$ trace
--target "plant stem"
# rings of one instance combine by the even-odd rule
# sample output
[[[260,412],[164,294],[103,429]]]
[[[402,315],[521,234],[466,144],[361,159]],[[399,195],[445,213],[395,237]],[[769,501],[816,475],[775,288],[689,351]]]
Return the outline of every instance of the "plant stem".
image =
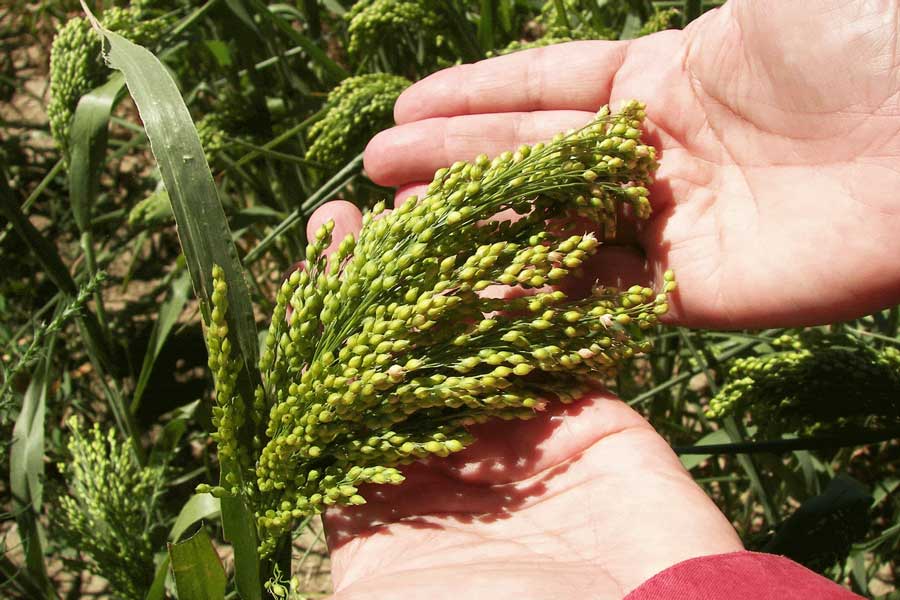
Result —
[[[772,440],[748,441],[736,443],[691,445],[687,446],[672,446],[677,455],[699,455],[703,454],[722,455],[731,455],[761,453],[779,454],[803,450],[820,450],[868,445],[900,438],[900,429],[889,429],[880,431],[854,432],[824,436]]]

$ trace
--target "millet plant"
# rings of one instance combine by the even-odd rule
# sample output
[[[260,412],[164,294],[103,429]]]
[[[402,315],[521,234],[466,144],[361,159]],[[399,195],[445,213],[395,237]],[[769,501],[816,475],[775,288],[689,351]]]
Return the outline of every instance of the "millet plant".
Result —
[[[900,432],[896,416],[900,307],[827,327],[722,332],[660,326],[674,282],[586,290],[585,264],[613,237],[617,218],[646,219],[656,155],[641,139],[641,105],[634,103],[550,142],[442,168],[424,195],[388,212],[378,202],[391,196],[363,172],[361,151],[375,133],[392,125],[392,104],[407,86],[446,66],[577,39],[625,40],[685,25],[722,1],[580,0],[306,0],[286,3],[255,0],[86,0],[100,24],[153,52],[131,48],[129,82],[103,62],[114,54],[110,38],[91,26],[78,0],[10,1],[0,17],[0,423],[7,435],[0,452],[10,476],[0,484],[3,506],[0,597],[57,598],[99,588],[118,598],[315,598],[330,593],[320,514],[328,506],[366,502],[366,483],[399,484],[409,462],[457,453],[471,444],[470,423],[538,416],[548,403],[572,401],[597,381],[641,412],[681,456],[685,467],[734,524],[747,547],[788,555],[864,595],[889,594],[900,543]],[[305,223],[317,206],[339,197],[368,212],[362,232],[334,243],[330,224],[307,235]]]
[[[220,457],[237,460],[241,472],[224,487],[201,487],[218,495],[243,495],[255,511],[263,556],[271,553],[299,519],[334,504],[363,504],[359,484],[403,482],[396,466],[431,455],[445,456],[463,449],[472,441],[465,426],[493,418],[532,418],[552,397],[567,403],[580,397],[591,383],[610,380],[620,363],[650,348],[642,333],[656,324],[668,308],[666,294],[676,287],[668,273],[662,294],[638,285],[622,291],[596,285],[586,298],[571,297],[555,287],[571,278],[616,228],[617,213],[625,207],[641,220],[651,215],[647,189],[656,167],[655,149],[641,142],[644,105],[630,100],[614,115],[605,106],[587,127],[489,160],[486,155],[439,170],[422,198],[412,197],[387,215],[382,204],[366,215],[359,236],[348,235],[330,257],[322,254],[331,241],[332,222],[321,227],[307,248],[305,265],[281,284],[259,366],[263,379],[251,399],[236,393],[240,369],[225,322],[227,285],[221,267],[213,270],[215,285],[207,341],[217,394],[214,422]],[[575,219],[587,220],[600,236],[577,228]],[[508,209],[520,216],[514,221],[497,217]],[[497,291],[516,297],[497,299]],[[492,286],[491,297],[479,293]]]

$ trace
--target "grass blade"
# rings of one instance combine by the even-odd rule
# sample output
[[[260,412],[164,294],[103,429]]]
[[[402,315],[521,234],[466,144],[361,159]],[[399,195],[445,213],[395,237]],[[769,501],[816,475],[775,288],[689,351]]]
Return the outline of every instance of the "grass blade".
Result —
[[[14,426],[12,443],[10,451],[10,489],[17,512],[16,519],[21,539],[25,547],[25,563],[30,576],[49,593],[51,589],[44,562],[38,519],[42,504],[43,481],[44,427],[49,365],[43,359],[36,368],[24,398],[22,408]]]
[[[76,225],[82,233],[91,230],[91,208],[99,190],[99,180],[107,147],[109,122],[112,108],[121,96],[124,86],[124,81],[121,75],[114,75],[108,82],[83,96],[79,101],[73,118],[69,146],[71,150],[69,168],[69,188],[71,204]]]
[[[205,529],[200,529],[195,535],[182,542],[168,545],[169,552],[179,600],[221,600],[225,596],[226,578],[225,571]]]
[[[303,203],[300,208],[295,210],[276,227],[250,252],[245,257],[244,264],[250,265],[257,259],[282,235],[293,227],[300,223],[304,215],[325,201],[333,194],[339,190],[358,174],[362,167],[363,157],[362,152],[324,184]]]
[[[138,109],[172,204],[179,235],[195,292],[199,298],[205,320],[209,322],[211,297],[213,292],[212,267],[218,264],[224,271],[228,284],[228,326],[235,336],[239,353],[245,367],[240,383],[247,398],[251,397],[253,387],[258,380],[258,340],[249,292],[228,223],[194,125],[176,84],[166,69],[150,51],[102,28],[83,1],[82,6],[96,29],[109,43],[107,62],[113,68],[123,72],[128,89]],[[235,552],[235,580],[239,593],[247,600],[261,598],[262,590],[254,518],[240,498],[222,503],[223,521],[226,538],[232,542]],[[229,468],[222,464],[223,479]]]
[[[64,294],[74,298],[78,293],[78,287],[59,255],[54,245],[42,235],[21,212],[8,186],[6,175],[0,168],[0,215],[6,218],[40,263],[49,278]],[[78,320],[90,355],[99,363],[108,369],[115,369],[108,343],[94,314],[86,310]]]
[[[212,293],[212,266],[218,264],[224,269],[228,281],[229,325],[235,334],[241,354],[249,371],[253,372],[258,361],[257,336],[248,289],[221,203],[192,120],[176,85],[166,69],[152,53],[103,28],[94,19],[94,25],[109,43],[108,63],[113,68],[123,72],[129,91],[137,106],[171,201],[191,278],[205,317],[209,315],[209,299]]]
[[[158,356],[187,301],[190,283],[188,272],[183,272],[172,283],[169,295],[161,307],[153,326],[148,345],[129,409],[133,415],[137,412],[145,389]]]
[[[274,13],[259,0],[250,0],[250,4],[256,8],[261,16],[267,16],[277,28],[295,44],[303,49],[310,58],[312,62],[320,66],[333,82],[337,83],[350,76],[349,72],[331,59],[326,52],[311,39],[293,27],[286,21]]]
[[[169,540],[173,542],[177,542],[188,527],[201,520],[206,519],[213,519],[218,517],[221,511],[220,500],[207,493],[194,495],[185,503],[175,521],[169,535]]]
[[[109,81],[81,97],[73,117],[70,138],[69,190],[74,219],[81,234],[81,243],[89,274],[94,275],[97,271],[97,264],[92,234],[91,211],[99,191],[99,182],[107,149],[109,123],[112,109],[122,94],[124,82],[120,75],[114,75]],[[97,317],[108,339],[108,330],[102,295],[99,291],[95,295]]]
[[[169,570],[170,562],[170,556],[167,554],[158,568],[151,585],[145,597],[145,600],[165,600],[166,596],[166,588],[165,584]]]
[[[703,4],[702,0],[684,0],[683,6],[684,20],[684,24],[685,26],[700,16],[703,11]]]
[[[479,42],[483,51],[486,52],[493,50],[495,46],[495,11],[497,10],[496,3],[491,0],[480,0],[480,16],[477,33]]]

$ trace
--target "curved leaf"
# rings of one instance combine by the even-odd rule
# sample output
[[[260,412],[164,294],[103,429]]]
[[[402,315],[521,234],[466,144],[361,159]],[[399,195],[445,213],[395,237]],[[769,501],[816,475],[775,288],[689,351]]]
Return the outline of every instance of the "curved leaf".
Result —
[[[179,600],[220,600],[224,598],[227,579],[220,559],[213,546],[205,529],[200,529],[195,535],[182,542],[168,545],[169,552]]]
[[[193,495],[183,506],[175,522],[169,535],[169,541],[177,542],[181,536],[190,526],[198,521],[205,519],[212,519],[218,517],[221,511],[220,500],[207,493]]]

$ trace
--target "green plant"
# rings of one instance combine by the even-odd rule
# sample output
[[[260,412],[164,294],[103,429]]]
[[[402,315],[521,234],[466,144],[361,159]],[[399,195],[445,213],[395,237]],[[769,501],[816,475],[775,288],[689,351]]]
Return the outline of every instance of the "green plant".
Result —
[[[50,101],[47,108],[50,130],[55,140],[64,151],[68,148],[71,120],[79,100],[87,92],[103,83],[107,70],[101,59],[101,40],[86,18],[76,17],[66,22],[56,35],[52,45],[50,63]],[[137,43],[153,45],[172,23],[168,18],[151,16],[142,4],[125,9],[113,7],[102,13],[103,24],[111,30],[120,32]]]
[[[436,5],[426,0],[361,0],[356,2],[346,16],[349,39],[347,50],[350,57],[357,61],[361,61],[380,52],[393,54],[392,59],[408,60],[418,55],[433,56],[445,42],[445,32],[448,28],[447,22],[438,11]],[[394,43],[388,49],[384,43],[384,39],[393,39]]]
[[[154,600],[176,591],[183,600],[190,598],[189,574],[206,571],[201,587],[256,600],[271,594],[315,598],[330,592],[327,569],[316,573],[315,563],[326,553],[316,512],[329,502],[358,502],[359,491],[325,482],[327,468],[386,483],[400,478],[406,461],[454,450],[468,441],[456,428],[439,432],[435,414],[534,414],[523,392],[540,399],[546,388],[530,387],[545,360],[584,337],[566,338],[558,304],[533,313],[520,297],[493,315],[491,300],[446,290],[421,303],[438,318],[424,333],[403,323],[388,353],[376,351],[385,339],[362,341],[362,329],[387,321],[388,297],[413,311],[435,269],[466,236],[432,249],[404,269],[419,269],[418,296],[408,303],[406,270],[386,274],[415,244],[384,263],[372,241],[386,214],[374,218],[337,273],[339,298],[354,260],[376,263],[379,274],[356,273],[360,283],[395,277],[404,284],[346,304],[384,307],[384,316],[345,315],[350,325],[324,339],[309,348],[305,335],[326,331],[321,322],[333,263],[322,256],[292,275],[308,244],[320,249],[328,236],[306,240],[305,221],[316,207],[336,196],[369,208],[388,194],[366,178],[359,153],[372,133],[391,124],[390,104],[405,86],[446,65],[479,60],[489,54],[576,39],[625,39],[688,23],[719,2],[626,0],[343,1],[275,3],[247,0],[86,1],[107,27],[151,47],[175,82],[166,96],[156,79],[138,69],[130,83],[145,83],[141,119],[120,92],[122,78],[102,65],[99,37],[88,29],[77,0],[10,1],[0,26],[0,172],[0,266],[0,357],[4,375],[0,415],[8,477],[1,487],[6,519],[16,519],[22,550],[8,541],[0,565],[0,595],[19,598],[57,597],[98,575],[124,570],[109,548],[137,547],[143,565],[133,584]],[[683,456],[684,465],[730,518],[749,547],[788,551],[861,594],[875,595],[895,584],[888,569],[900,550],[900,447],[882,374],[861,378],[862,369],[900,347],[900,308],[820,331],[835,347],[805,342],[808,331],[708,331],[647,327],[627,343],[653,342],[653,352],[615,363],[615,376],[595,375],[644,415]],[[106,552],[85,553],[83,541],[46,524],[68,519],[56,499],[75,474],[42,466],[68,460],[71,434],[63,425],[73,413],[82,417],[81,440],[91,443],[98,422],[106,450],[109,426],[117,426],[118,456],[133,451],[125,481],[148,465],[166,464],[147,530],[109,513],[121,541],[99,526]],[[280,520],[284,490],[257,491],[259,481],[209,441],[211,381],[206,376],[201,317],[211,311],[212,264],[223,265],[229,300],[229,354],[220,364],[245,366],[213,415],[219,428],[236,427],[236,438],[221,437],[253,470],[263,451],[280,466],[278,450],[306,417],[298,449],[320,448],[317,463],[306,456],[265,475],[274,484],[294,473],[298,482],[289,520],[267,533],[280,541],[269,558],[257,557],[256,517]],[[303,364],[321,364],[326,348],[354,335],[366,352],[341,359],[337,344],[334,363],[378,375],[395,364],[376,364],[383,353],[406,362],[440,355],[471,371],[417,365],[389,388],[358,396],[338,419],[312,425],[311,442],[304,439],[314,404],[328,405],[321,389],[291,395],[291,383],[303,384]],[[824,404],[749,395],[722,418],[706,418],[706,407],[735,381],[727,373],[735,358],[780,365],[777,393],[809,390],[791,378],[822,358],[777,358],[806,350],[832,358]],[[374,407],[357,420],[364,403],[416,387],[407,406],[440,401],[448,382],[486,381],[513,368],[496,404],[473,407],[462,385],[451,400],[464,402],[401,415]],[[447,212],[435,230],[480,231],[483,257],[458,252],[450,278],[486,259],[495,273],[513,257],[538,246],[492,222],[446,224]],[[846,472],[861,483],[850,510],[840,501],[827,510],[795,511],[793,507],[820,503]],[[260,381],[254,318],[273,311],[274,356]],[[498,336],[518,318],[532,349],[512,349]],[[555,219],[539,245],[560,245],[585,231],[557,229]],[[193,115],[212,169],[212,178],[198,147],[180,144],[191,133]],[[45,88],[50,38],[58,33],[49,97]],[[272,408],[287,413],[289,423],[267,437]],[[222,499],[192,493],[200,481],[217,482]],[[549,372],[544,385],[561,390],[571,370]],[[236,559],[227,577],[209,541]],[[296,498],[321,494],[319,508],[296,509]],[[173,97],[188,108],[176,125],[169,115]],[[254,385],[262,380],[264,411],[255,411]],[[371,415],[394,415],[398,423],[365,423]],[[784,333],[804,344],[801,350],[777,342]],[[309,360],[292,364],[285,353],[290,346]],[[555,264],[533,269],[529,276],[549,277]],[[102,285],[86,288],[98,272],[109,273]],[[756,386],[768,385],[763,373],[748,373]],[[329,443],[322,437],[340,426],[348,428]],[[507,246],[496,256],[486,249],[503,239]],[[167,553],[164,532],[171,524],[172,553]],[[452,187],[466,189],[471,181],[460,176]],[[135,39],[146,22],[157,29]],[[613,321],[612,331],[636,329]],[[162,175],[164,163],[181,177]],[[479,388],[475,401],[492,396]]]
[[[382,218],[383,203],[366,216],[359,237],[347,236],[332,257],[323,256],[334,224],[323,226],[307,248],[305,269],[293,273],[281,286],[260,363],[264,380],[252,399],[240,396],[237,383],[243,364],[235,357],[226,321],[228,287],[222,269],[213,269],[215,288],[207,341],[217,394],[214,422],[220,456],[239,463],[241,475],[213,493],[245,496],[256,511],[263,555],[270,554],[297,520],[333,504],[360,504],[366,500],[356,492],[361,483],[400,483],[403,479],[394,466],[433,454],[441,456],[464,449],[471,440],[464,426],[493,418],[528,418],[542,409],[548,396],[567,402],[582,396],[589,382],[613,377],[620,362],[650,348],[642,333],[667,311],[666,295],[638,285],[623,291],[596,286],[587,298],[569,298],[563,291],[543,291],[544,285],[564,283],[614,230],[619,207],[628,205],[640,219],[650,216],[647,185],[656,167],[655,150],[641,142],[644,106],[632,100],[614,115],[605,106],[588,127],[543,144],[439,170],[423,199],[412,198]],[[478,294],[490,286],[533,293],[501,300]],[[601,230],[601,240],[565,221],[586,218]],[[522,217],[512,223],[496,216],[507,209]],[[240,443],[243,438],[255,440],[252,448]],[[670,274],[664,290],[675,289]]]
[[[115,429],[110,429],[104,434],[97,422],[85,433],[78,417],[69,418],[68,462],[59,463],[59,470],[65,474],[67,489],[58,496],[56,509],[50,513],[54,529],[68,546],[87,558],[89,569],[105,578],[119,598],[142,599],[149,587],[153,568],[153,546],[150,533],[155,524],[156,510],[164,479],[163,467],[140,467],[129,443],[119,443]]]
[[[875,417],[894,421],[900,412],[900,351],[892,346],[878,348],[860,337],[841,330],[827,332],[820,329],[810,329],[791,334],[785,334],[772,341],[773,352],[758,356],[735,359],[728,373],[728,381],[710,402],[707,415],[714,418],[749,410],[755,423],[771,435],[789,432],[814,433],[823,429],[842,427]]]
[[[393,105],[400,94],[411,83],[403,77],[379,73],[347,78],[329,93],[324,116],[310,128],[308,136],[313,142],[306,153],[306,158],[333,168],[345,164],[363,149],[367,141],[377,132],[393,124]]]

